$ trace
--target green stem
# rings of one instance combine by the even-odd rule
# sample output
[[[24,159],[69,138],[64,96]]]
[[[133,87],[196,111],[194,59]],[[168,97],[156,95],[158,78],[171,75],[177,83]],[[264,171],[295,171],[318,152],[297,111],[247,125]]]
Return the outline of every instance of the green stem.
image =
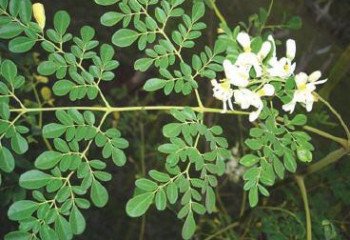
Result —
[[[301,193],[304,205],[306,221],[306,231],[307,237],[306,235],[306,240],[312,240],[312,232],[311,217],[309,205],[308,200],[307,191],[305,186],[304,177],[302,176],[295,176],[295,180],[298,186]]]
[[[343,127],[347,137],[348,143],[350,146],[350,131],[348,127],[345,123],[343,119],[339,113],[335,110],[327,100],[323,99],[320,95],[316,94],[317,98],[324,104],[325,104],[334,115],[339,121],[342,126]]]
[[[26,109],[20,108],[12,109],[9,111],[14,112],[26,113],[37,112],[48,112],[62,110],[67,110],[71,109],[91,111],[108,112],[122,112],[145,111],[168,111],[174,109],[182,110],[186,106],[146,106],[124,107],[96,107],[74,106],[70,107],[62,107],[40,108],[24,108]],[[197,112],[216,113],[222,113],[222,109],[202,107],[189,107],[193,110]],[[250,113],[242,111],[227,111],[226,114],[241,115],[247,115]]]
[[[330,153],[325,157],[319,161],[314,164],[309,166],[306,171],[305,175],[309,175],[319,171],[331,164],[332,164],[336,162],[344,156],[350,152],[350,149],[340,148]]]
[[[210,240],[215,238],[216,237],[229,230],[232,228],[234,228],[238,226],[239,226],[239,222],[234,222],[230,224],[229,225],[213,234],[203,240]]]
[[[215,0],[210,0],[211,5],[217,17],[218,17],[222,24],[227,25],[226,19],[225,18],[221,12],[218,8],[215,2]]]
[[[274,2],[274,0],[271,0],[267,14],[265,21],[263,22],[259,30],[259,34],[261,34],[263,30],[267,28],[266,25],[267,22],[269,17],[270,17],[272,9]]]

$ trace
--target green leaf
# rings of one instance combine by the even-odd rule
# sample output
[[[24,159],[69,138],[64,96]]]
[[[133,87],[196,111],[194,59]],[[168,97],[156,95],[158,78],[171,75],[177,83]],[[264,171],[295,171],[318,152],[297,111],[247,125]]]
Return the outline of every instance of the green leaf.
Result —
[[[23,53],[28,51],[32,49],[36,42],[36,39],[28,38],[30,37],[21,36],[11,40],[9,43],[9,50],[15,53]]]
[[[304,148],[298,148],[297,150],[297,154],[298,158],[300,161],[305,162],[307,163],[312,161],[312,152]]]
[[[96,207],[104,207],[107,203],[109,198],[108,193],[105,187],[99,182],[95,180],[92,183],[90,196],[91,196],[92,201]]]
[[[205,202],[206,208],[209,214],[210,213],[211,213],[215,211],[216,203],[216,196],[214,191],[213,188],[209,187],[207,187],[206,193],[206,197]]]
[[[157,210],[161,211],[165,210],[167,201],[166,193],[165,193],[164,189],[160,189],[156,194],[155,199],[155,203]]]
[[[59,215],[56,219],[55,224],[55,230],[58,234],[60,240],[70,240],[74,237],[73,236],[70,224],[69,223],[63,216]]]
[[[182,129],[182,124],[180,123],[172,123],[165,125],[163,128],[163,135],[168,138],[172,138],[176,137],[181,133]]]
[[[5,236],[5,238],[3,239],[8,240],[30,240],[32,239],[32,235],[29,233],[20,231],[17,231],[9,233]]]
[[[251,154],[248,154],[244,156],[240,159],[240,162],[243,166],[248,167],[250,167],[254,165],[259,162],[260,158],[255,155]]]
[[[151,58],[141,58],[136,61],[134,65],[134,69],[140,71],[144,72],[148,70],[151,65],[153,64],[154,60]]]
[[[302,21],[300,17],[296,16],[293,17],[288,21],[286,25],[289,29],[296,30],[300,29],[302,26]]]
[[[43,61],[45,62],[41,62],[37,69],[38,73],[44,76],[49,76],[53,74],[57,71],[57,66],[55,62],[51,61]]]
[[[204,3],[198,2],[194,4],[192,11],[192,21],[194,21],[194,22],[198,20],[203,16],[205,12],[205,8]]]
[[[194,235],[196,228],[196,224],[194,218],[193,213],[191,210],[187,216],[182,229],[182,236],[185,240],[189,239]]]
[[[95,0],[96,3],[103,6],[106,6],[114,4],[120,0]]]
[[[57,138],[59,137],[66,131],[67,127],[67,126],[60,124],[54,123],[53,123],[46,125],[43,129],[43,136],[46,138]]]
[[[10,60],[6,60],[2,62],[1,68],[1,72],[3,76],[8,82],[12,82],[16,76],[17,74],[17,68],[15,64],[11,61]]]
[[[20,1],[20,9],[19,14],[22,21],[27,24],[31,20],[32,16],[32,5],[30,0],[24,0]]]
[[[110,12],[106,12],[101,18],[101,23],[102,25],[110,27],[115,25],[124,18],[124,14],[116,12],[112,12],[112,11]]]
[[[261,148],[263,145],[262,141],[254,139],[247,139],[245,142],[248,147],[253,150],[257,150],[261,149]]]
[[[144,86],[145,87],[143,87],[145,91],[149,91],[150,92],[158,90],[163,88],[167,82],[167,81],[161,79],[155,78],[151,79],[147,80],[147,81]]]
[[[8,216],[10,220],[16,221],[23,220],[29,217],[38,209],[39,205],[38,203],[32,201],[26,200],[21,200],[23,201],[18,201],[12,204],[9,209],[8,212]]]
[[[297,168],[297,164],[294,157],[293,156],[293,155],[287,152],[286,152],[284,156],[284,165],[286,169],[290,172],[294,173],[295,172]]]
[[[19,185],[24,188],[27,189],[33,190],[36,189],[46,186],[52,178],[52,176],[48,174],[42,172],[38,170],[31,170],[21,175],[19,181]]]
[[[23,28],[17,23],[15,22],[11,22],[1,26],[0,29],[0,38],[5,39],[9,39],[13,38],[17,36],[23,32]]]
[[[140,34],[137,32],[133,30],[127,29],[121,29],[112,35],[112,43],[117,46],[120,47],[127,47],[133,44],[138,38]]]
[[[154,182],[148,179],[142,178],[143,179],[138,179],[135,183],[136,186],[141,189],[145,191],[152,192],[150,191],[155,191],[158,187],[158,185]]]
[[[149,173],[150,176],[154,179],[160,182],[166,182],[170,181],[170,176],[168,174],[161,172],[160,172],[156,170],[150,170]]]
[[[126,161],[126,157],[124,152],[121,150],[117,148],[113,148],[112,151],[112,159],[115,165],[120,167],[125,165]]]
[[[258,203],[259,198],[258,194],[258,190],[257,186],[252,186],[254,187],[250,188],[248,196],[250,206],[253,207],[255,207]]]
[[[306,124],[307,122],[307,117],[303,114],[299,114],[297,115],[291,120],[291,124],[299,126],[302,126]]]
[[[62,154],[58,152],[51,151],[47,151],[38,156],[35,162],[35,167],[39,169],[44,170],[50,169],[56,166],[58,162],[62,159]]]
[[[12,154],[7,148],[3,147],[1,147],[0,150],[0,169],[5,172],[8,173],[12,172],[13,171],[15,166],[15,162],[14,158]]]
[[[170,203],[173,204],[177,201],[178,197],[178,189],[176,184],[172,182],[173,183],[170,183],[167,187],[166,191],[167,195],[167,197]]]
[[[143,215],[148,209],[152,203],[154,198],[154,193],[152,192],[148,192],[136,196],[129,200],[126,206],[126,210],[127,214],[131,217],[138,217]]]
[[[84,232],[86,226],[86,222],[85,219],[82,214],[76,206],[74,205],[70,214],[69,218],[69,222],[71,226],[72,232],[77,235],[78,235]]]
[[[55,83],[53,87],[53,91],[55,95],[60,96],[64,96],[68,94],[68,93],[77,85],[72,82],[68,80],[62,80],[55,82]]]
[[[17,154],[21,154],[25,153],[28,149],[28,144],[25,138],[21,135],[18,133],[16,133],[11,139],[11,146],[13,149]]]
[[[13,1],[9,1],[9,13],[13,16],[17,16],[20,10],[20,1],[15,1],[11,0]]]
[[[60,35],[64,35],[65,34],[70,23],[70,18],[69,14],[65,11],[59,11],[55,14],[54,19],[54,26],[56,30]]]

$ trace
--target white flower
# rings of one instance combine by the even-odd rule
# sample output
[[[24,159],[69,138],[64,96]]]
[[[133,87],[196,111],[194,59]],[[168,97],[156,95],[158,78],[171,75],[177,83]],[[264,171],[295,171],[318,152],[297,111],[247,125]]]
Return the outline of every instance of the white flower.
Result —
[[[234,65],[228,60],[224,60],[223,65],[226,77],[232,85],[239,87],[246,87],[249,83],[249,69],[245,68],[247,67]]]
[[[265,84],[262,89],[256,92],[254,92],[248,89],[241,89],[234,91],[234,95],[235,101],[242,109],[247,109],[252,106],[253,107],[257,109],[249,114],[249,121],[252,122],[256,120],[259,116],[264,106],[261,97],[266,96],[273,96],[275,91],[274,88],[271,84]]]
[[[260,64],[259,58],[256,54],[251,52],[251,41],[250,37],[247,33],[243,32],[240,32],[237,37],[237,41],[242,47],[244,51],[244,52],[239,55],[235,63],[235,65],[242,67],[248,71],[249,72],[253,66],[256,74],[256,77],[261,77],[262,73],[262,68]]]
[[[219,83],[216,79],[210,80],[213,87],[213,96],[217,99],[223,102],[223,113],[227,112],[227,104],[232,111],[233,109],[233,105],[231,100],[233,96],[233,91],[230,86],[230,82],[227,80],[223,80]]]
[[[320,80],[319,80],[321,76],[321,72],[320,71],[316,71],[309,75],[309,76],[305,73],[301,72],[295,76],[295,81],[297,88],[297,89],[294,93],[293,98],[290,102],[282,106],[282,108],[286,111],[291,113],[294,111],[295,107],[298,102],[302,104],[306,109],[309,113],[312,109],[313,105],[316,99],[313,95],[313,91],[316,89],[316,85],[322,84],[326,82],[327,80],[328,79]]]
[[[274,48],[273,53],[273,55],[269,62],[270,67],[268,70],[268,72],[271,76],[276,77],[287,78],[291,76],[294,72],[296,67],[296,65],[293,61],[295,57],[296,53],[296,45],[295,41],[291,39],[287,40],[286,45],[286,57],[284,57],[279,60],[277,59],[276,54],[276,49],[274,40],[272,36],[269,36],[269,39],[272,43]]]

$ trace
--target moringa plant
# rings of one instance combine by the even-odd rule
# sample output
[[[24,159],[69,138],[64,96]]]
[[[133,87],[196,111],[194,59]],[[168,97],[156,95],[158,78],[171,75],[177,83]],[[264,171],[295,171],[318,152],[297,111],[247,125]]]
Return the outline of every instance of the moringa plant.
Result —
[[[243,178],[245,182],[243,188],[247,191],[250,207],[256,207],[260,198],[269,196],[269,187],[290,176],[295,176],[305,205],[307,232],[307,239],[311,239],[311,221],[304,181],[304,176],[311,174],[338,160],[350,152],[350,132],[342,118],[329,103],[315,92],[317,86],[326,82],[319,70],[310,74],[295,72],[296,42],[290,39],[286,40],[285,55],[278,57],[280,42],[275,40],[274,30],[281,28],[294,30],[299,28],[301,23],[299,17],[293,17],[278,25],[266,25],[272,8],[261,10],[246,23],[233,27],[226,22],[213,0],[186,2],[182,0],[95,0],[96,4],[113,7],[114,11],[107,11],[101,18],[101,24],[114,31],[110,44],[101,43],[95,39],[95,30],[89,26],[82,26],[77,36],[69,33],[70,17],[66,11],[58,11],[53,17],[53,26],[47,26],[44,6],[39,3],[32,4],[30,0],[0,0],[0,38],[8,41],[8,49],[16,55],[27,52],[40,45],[48,57],[37,66],[37,78],[49,78],[55,83],[39,95],[35,85],[29,85],[24,73],[12,60],[2,58],[1,62],[0,103],[0,175],[11,175],[19,162],[19,155],[27,157],[33,141],[42,142],[40,153],[33,161],[31,169],[21,174],[18,181],[20,188],[28,190],[28,199],[14,202],[8,209],[8,218],[18,222],[18,230],[6,234],[5,240],[22,239],[72,239],[83,232],[86,226],[83,212],[92,206],[102,208],[108,203],[109,195],[104,183],[111,180],[111,174],[106,169],[107,163],[111,162],[118,167],[123,167],[127,161],[125,150],[130,144],[123,136],[123,130],[111,126],[109,119],[114,113],[145,111],[164,111],[171,114],[173,120],[162,128],[163,140],[158,150],[164,157],[164,167],[160,169],[150,169],[148,175],[136,180],[134,194],[126,205],[126,212],[131,217],[141,217],[153,204],[158,211],[164,211],[171,204],[177,211],[177,217],[183,221],[182,237],[189,240],[195,233],[197,216],[216,211],[216,198],[215,189],[219,183],[219,177],[225,173],[225,162],[230,156],[229,145],[221,126],[207,124],[206,114],[220,114],[229,119],[238,115],[252,123],[244,143],[249,150],[240,159],[240,164],[246,168]],[[144,72],[152,69],[154,76],[144,83],[144,90],[150,93],[160,91],[165,95],[176,94],[191,99],[193,95],[196,103],[186,106],[120,106],[109,99],[99,86],[116,79],[115,70],[119,65],[115,55],[115,48],[137,48],[141,56],[134,64],[134,70]],[[307,125],[307,115],[318,101],[324,103],[339,120],[346,133],[346,138],[339,137]],[[215,43],[200,50],[195,46],[207,25],[202,21],[207,8],[214,9],[221,23]],[[312,165],[314,148],[310,132],[315,137],[323,137],[340,145],[338,149]],[[222,103],[222,108],[205,106],[203,99],[208,98],[205,91],[206,86],[211,86],[213,98]],[[23,92],[30,86],[36,100],[35,104],[23,101]],[[66,99],[66,106],[50,104],[51,90],[56,97]],[[43,123],[47,114],[54,114],[54,121]],[[298,171],[298,165],[308,165],[306,170]],[[183,4],[190,4],[190,11],[185,11]]]

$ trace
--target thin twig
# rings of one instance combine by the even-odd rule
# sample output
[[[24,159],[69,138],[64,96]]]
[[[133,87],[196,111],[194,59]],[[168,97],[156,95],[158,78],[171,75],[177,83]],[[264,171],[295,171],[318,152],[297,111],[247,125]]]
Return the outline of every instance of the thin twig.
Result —
[[[306,235],[306,240],[312,240],[312,232],[311,217],[309,205],[308,200],[307,191],[305,186],[304,177],[302,176],[295,176],[295,180],[298,186],[302,196],[302,199],[304,204],[306,223],[306,231],[307,237]]]

